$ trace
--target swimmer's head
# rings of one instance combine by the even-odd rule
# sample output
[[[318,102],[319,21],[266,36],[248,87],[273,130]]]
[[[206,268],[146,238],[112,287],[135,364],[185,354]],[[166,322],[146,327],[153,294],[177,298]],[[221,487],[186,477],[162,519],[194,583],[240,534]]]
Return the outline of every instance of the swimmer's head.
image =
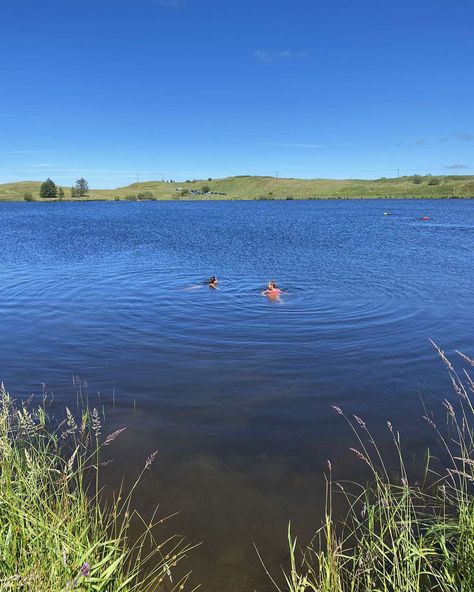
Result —
[[[274,290],[278,287],[275,281],[273,280],[269,282],[268,281],[267,288],[270,290]]]
[[[217,277],[215,276],[211,276],[208,281],[208,285],[216,285],[217,283]]]

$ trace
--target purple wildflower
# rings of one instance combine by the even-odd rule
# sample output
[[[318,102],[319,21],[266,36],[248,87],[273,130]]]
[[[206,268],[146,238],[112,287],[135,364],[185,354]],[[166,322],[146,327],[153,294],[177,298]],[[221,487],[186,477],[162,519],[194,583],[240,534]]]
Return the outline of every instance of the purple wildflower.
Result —
[[[80,570],[80,575],[82,575],[84,577],[89,577],[90,575],[90,565],[88,562],[84,562],[81,567]]]

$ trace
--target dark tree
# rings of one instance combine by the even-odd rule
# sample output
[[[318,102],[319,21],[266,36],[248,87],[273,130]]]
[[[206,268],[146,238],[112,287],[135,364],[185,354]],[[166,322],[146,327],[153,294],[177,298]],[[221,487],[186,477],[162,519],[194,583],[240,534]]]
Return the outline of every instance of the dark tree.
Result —
[[[23,199],[28,202],[33,201],[33,196],[30,192],[26,192],[25,194],[24,192]]]
[[[58,192],[58,198],[60,199],[64,199],[64,192],[62,188],[63,187],[59,187]]]
[[[436,178],[430,178],[429,182],[428,180],[428,185],[434,186],[432,185],[438,185],[440,184],[440,180]]]
[[[203,185],[201,189],[202,192],[205,193],[209,193],[211,190],[209,186],[207,185]]]
[[[76,181],[75,188],[76,197],[83,197],[88,195],[89,189],[87,181],[83,178],[81,178]]]
[[[414,175],[413,178],[413,183],[415,184],[419,184],[423,183],[423,178],[419,175]]]
[[[49,178],[44,182],[43,182],[40,188],[40,197],[45,199],[52,198],[56,198],[57,196],[57,188],[54,182]]]

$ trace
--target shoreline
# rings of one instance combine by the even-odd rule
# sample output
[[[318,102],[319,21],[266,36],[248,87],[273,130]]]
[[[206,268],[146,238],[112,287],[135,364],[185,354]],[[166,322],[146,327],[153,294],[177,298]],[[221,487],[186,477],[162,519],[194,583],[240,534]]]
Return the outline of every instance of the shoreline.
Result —
[[[61,199],[37,198],[26,200],[22,198],[0,199],[0,203],[65,203],[86,203],[109,202],[138,202],[142,203],[147,202],[204,202],[208,203],[215,202],[246,201],[370,201],[389,201],[396,200],[407,201],[411,200],[415,201],[432,200],[436,201],[447,200],[454,200],[467,201],[474,200],[474,196],[426,196],[339,196],[303,197],[294,196],[280,197],[256,197],[200,198],[178,197],[139,199],[130,199],[125,197],[115,198],[100,197],[86,198],[65,198]]]

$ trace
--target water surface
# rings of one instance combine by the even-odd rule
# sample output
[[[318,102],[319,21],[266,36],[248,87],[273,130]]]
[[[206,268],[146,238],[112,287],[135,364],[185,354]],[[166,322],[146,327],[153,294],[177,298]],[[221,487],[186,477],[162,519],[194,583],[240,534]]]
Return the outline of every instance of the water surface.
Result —
[[[73,375],[87,381],[90,398],[116,408],[108,413],[111,426],[129,426],[115,450],[117,462],[110,469],[110,481],[117,481],[122,473],[134,474],[151,450],[160,449],[156,470],[140,492],[139,503],[145,510],[160,501],[163,514],[181,511],[168,528],[204,544],[190,558],[195,581],[211,592],[271,589],[252,546],[255,541],[273,570],[285,561],[285,531],[289,518],[303,537],[309,537],[318,524],[324,494],[322,473],[329,458],[339,477],[356,478],[361,468],[346,449],[353,444],[349,431],[330,407],[334,403],[365,418],[382,435],[387,418],[400,427],[409,451],[416,455],[432,436],[421,420],[420,396],[434,409],[449,391],[448,380],[427,338],[431,338],[450,353],[457,348],[474,355],[472,291],[474,264],[474,201],[338,201],[266,202],[34,203],[0,204],[0,377],[12,392],[23,395],[47,389],[54,392],[57,409],[74,402]],[[267,301],[259,292],[271,278],[288,291],[281,303]],[[221,289],[186,289],[215,274]]]

